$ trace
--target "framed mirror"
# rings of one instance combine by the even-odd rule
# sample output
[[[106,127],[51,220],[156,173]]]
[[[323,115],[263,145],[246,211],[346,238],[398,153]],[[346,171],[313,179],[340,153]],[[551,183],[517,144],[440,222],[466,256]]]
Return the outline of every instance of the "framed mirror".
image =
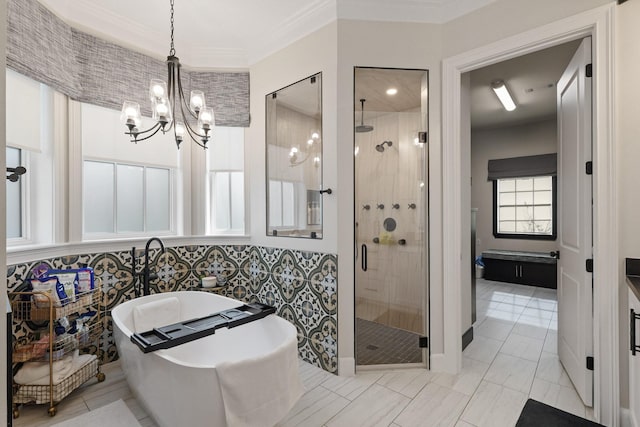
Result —
[[[322,147],[322,73],[318,73],[266,95],[266,149],[267,201],[266,205],[267,223],[266,235],[322,239],[322,233]]]

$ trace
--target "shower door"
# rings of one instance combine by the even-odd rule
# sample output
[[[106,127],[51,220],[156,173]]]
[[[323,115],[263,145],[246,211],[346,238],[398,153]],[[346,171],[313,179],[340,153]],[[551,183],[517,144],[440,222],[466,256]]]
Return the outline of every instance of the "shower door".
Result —
[[[354,74],[355,83],[354,112],[355,200],[355,242],[357,246],[355,299],[356,347],[356,365],[426,364],[428,360],[426,347],[428,278],[427,252],[428,244],[428,188],[427,175],[428,73],[424,70],[404,70],[356,67]]]

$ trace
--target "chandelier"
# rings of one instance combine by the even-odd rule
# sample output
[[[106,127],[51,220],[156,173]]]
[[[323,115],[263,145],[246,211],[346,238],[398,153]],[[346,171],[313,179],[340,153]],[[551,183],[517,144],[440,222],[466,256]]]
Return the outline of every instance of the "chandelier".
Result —
[[[186,134],[199,146],[206,149],[206,145],[210,138],[215,122],[213,109],[206,106],[204,92],[197,90],[192,90],[188,104],[184,96],[180,73],[181,64],[175,55],[174,40],[174,0],[170,0],[171,12],[170,18],[171,40],[169,55],[166,61],[168,69],[168,77],[167,82],[156,79],[151,80],[149,94],[152,110],[152,118],[157,122],[146,130],[138,130],[141,123],[140,105],[134,102],[125,101],[122,108],[121,119],[125,124],[128,130],[125,134],[132,137],[131,142],[143,141],[152,137],[160,131],[164,134],[173,131],[178,150]]]

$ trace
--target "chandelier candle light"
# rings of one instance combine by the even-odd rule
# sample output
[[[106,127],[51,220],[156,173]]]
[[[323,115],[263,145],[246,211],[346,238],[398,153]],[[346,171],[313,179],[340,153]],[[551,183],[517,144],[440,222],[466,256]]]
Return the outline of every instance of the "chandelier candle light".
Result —
[[[151,79],[149,94],[153,113],[152,118],[157,121],[153,126],[145,130],[139,130],[141,120],[140,107],[138,103],[125,100],[122,110],[121,119],[127,127],[129,131],[124,133],[133,137],[131,141],[136,143],[150,138],[161,130],[165,134],[172,129],[178,149],[186,133],[198,145],[206,149],[206,145],[210,138],[215,122],[213,109],[206,106],[204,92],[197,90],[191,90],[189,105],[185,99],[181,82],[180,71],[181,65],[175,51],[174,44],[174,0],[170,0],[171,10],[171,42],[169,55],[166,61],[168,69],[168,84],[161,80]],[[182,121],[177,121],[178,117],[178,113]],[[197,121],[194,128],[193,121]]]

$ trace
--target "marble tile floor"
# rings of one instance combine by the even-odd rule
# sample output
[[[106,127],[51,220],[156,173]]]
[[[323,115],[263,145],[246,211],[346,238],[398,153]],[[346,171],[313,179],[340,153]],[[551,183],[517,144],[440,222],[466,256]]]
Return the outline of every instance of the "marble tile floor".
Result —
[[[555,291],[532,287],[480,280],[476,283],[478,319],[475,325],[475,338],[463,353],[463,369],[459,375],[435,373],[419,368],[360,372],[354,377],[337,377],[300,360],[300,371],[306,392],[279,426],[328,426],[391,426],[396,427],[417,426],[494,427],[514,425],[526,400],[530,397],[582,417],[593,419],[593,411],[582,404],[557,356],[557,307]],[[21,407],[21,416],[14,421],[14,426],[40,427],[54,424],[122,398],[143,426],[157,426],[131,394],[118,362],[103,366],[107,379],[102,384],[91,381],[71,394],[58,405],[58,413],[53,419],[46,415],[46,405]]]

